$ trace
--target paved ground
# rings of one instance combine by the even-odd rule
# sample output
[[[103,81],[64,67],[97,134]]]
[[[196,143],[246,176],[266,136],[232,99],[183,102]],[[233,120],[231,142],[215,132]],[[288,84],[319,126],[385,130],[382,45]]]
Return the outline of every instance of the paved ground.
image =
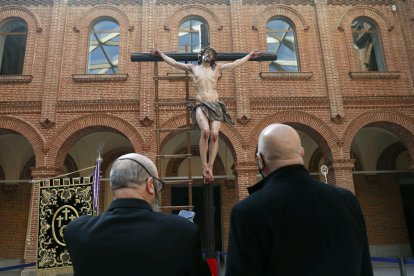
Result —
[[[398,264],[389,263],[373,262],[374,274],[374,276],[414,276],[414,265],[406,265],[405,270],[406,270],[406,274],[405,275],[401,273],[400,269]],[[220,268],[220,275],[218,276],[224,276],[225,274],[225,270],[223,266],[223,264]]]
[[[374,274],[376,276],[414,276],[414,265],[406,265],[405,269],[406,273],[405,275],[401,273],[400,269],[398,265],[399,264],[385,263],[373,262]]]

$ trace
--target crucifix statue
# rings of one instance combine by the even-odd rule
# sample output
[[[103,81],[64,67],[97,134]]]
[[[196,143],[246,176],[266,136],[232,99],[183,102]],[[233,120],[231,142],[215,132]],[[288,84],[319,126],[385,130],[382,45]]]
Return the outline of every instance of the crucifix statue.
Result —
[[[212,183],[214,181],[213,166],[218,150],[218,137],[219,131],[223,122],[233,124],[229,114],[227,112],[224,103],[219,100],[217,89],[217,83],[222,71],[228,69],[232,69],[245,63],[251,59],[261,56],[258,50],[254,50],[245,56],[230,63],[216,63],[217,53],[213,48],[208,47],[201,50],[198,55],[198,64],[186,64],[180,63],[165,54],[157,48],[152,48],[151,53],[160,57],[168,64],[178,69],[190,71],[196,92],[196,103],[192,108],[192,116],[193,125],[201,130],[201,134],[199,143],[201,163],[204,184]]]

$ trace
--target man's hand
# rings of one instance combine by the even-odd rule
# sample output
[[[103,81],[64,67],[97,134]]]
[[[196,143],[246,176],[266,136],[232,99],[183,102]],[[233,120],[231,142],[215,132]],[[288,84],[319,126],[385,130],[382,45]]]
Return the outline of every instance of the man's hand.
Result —
[[[261,51],[260,51],[256,49],[254,50],[249,54],[250,58],[249,59],[260,57],[260,55]]]

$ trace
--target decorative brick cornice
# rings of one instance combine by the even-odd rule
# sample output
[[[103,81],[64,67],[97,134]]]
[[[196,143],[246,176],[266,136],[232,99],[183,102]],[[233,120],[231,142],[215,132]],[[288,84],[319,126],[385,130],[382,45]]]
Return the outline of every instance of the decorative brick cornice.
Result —
[[[13,5],[19,5],[26,6],[26,7],[30,5],[35,6],[46,5],[51,6],[49,5],[53,5],[53,0],[34,0],[36,1],[30,0],[1,0],[1,4],[2,6]]]
[[[361,3],[361,1],[359,0],[329,0],[326,2],[330,5],[356,5]],[[388,4],[393,4],[394,2],[394,0],[364,0],[364,4],[375,4],[379,5]]]
[[[412,108],[414,105],[414,96],[373,96],[365,97],[360,96],[356,97],[343,97],[344,102],[344,106],[348,108],[361,107],[372,106],[376,108],[381,107],[390,108],[401,107]]]
[[[293,108],[306,108],[306,110],[315,109],[326,108],[329,104],[329,100],[325,97],[301,97],[289,98],[267,97],[251,97],[251,104],[252,108],[264,108],[268,107],[274,109],[277,107],[282,107],[285,109],[286,107]]]
[[[230,4],[230,0],[156,0],[156,5],[186,5],[193,4],[212,5],[228,5]]]
[[[41,102],[39,101],[15,101],[9,102],[11,101],[3,102],[4,101],[0,102],[0,114],[22,114],[35,113],[39,113],[41,109]]]
[[[143,0],[68,0],[68,4],[69,6],[73,6],[100,5],[108,4],[109,5],[128,5],[126,4],[135,5],[142,5]]]
[[[32,81],[33,77],[32,75],[0,75],[0,84],[5,83],[29,83]]]
[[[295,79],[293,80],[300,79],[305,80],[310,79],[313,75],[313,73],[311,72],[260,72],[259,75],[262,79],[273,79],[277,80],[284,79]]]
[[[90,113],[96,111],[104,112],[111,111],[120,111],[118,110],[127,111],[134,111],[138,112],[139,108],[139,101],[130,99],[120,100],[110,99],[112,100],[82,100],[58,101],[58,107],[60,111],[65,112],[74,112],[83,113],[81,112]]]
[[[72,78],[74,82],[104,82],[111,81],[109,82],[126,81],[128,78],[128,74],[74,74],[73,73]]]
[[[370,71],[368,72],[349,72],[349,75],[351,79],[395,79],[400,78],[401,73],[399,72],[376,72]]]
[[[280,1],[270,0],[242,0],[242,2],[243,4],[252,5],[252,4],[257,5],[267,5],[282,4],[286,4],[288,3],[294,5],[309,5],[314,4],[314,0],[292,0],[286,1],[278,0]]]

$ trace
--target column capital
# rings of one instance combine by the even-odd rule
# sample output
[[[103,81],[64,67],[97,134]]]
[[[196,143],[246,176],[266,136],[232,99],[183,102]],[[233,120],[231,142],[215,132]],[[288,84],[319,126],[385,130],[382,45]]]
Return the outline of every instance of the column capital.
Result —
[[[336,170],[351,170],[354,168],[354,164],[356,160],[357,159],[333,159],[332,162],[331,167]]]
[[[258,168],[255,162],[251,162],[247,161],[249,162],[240,162],[235,165],[235,169],[237,173],[244,172],[244,173],[251,172],[258,172]]]
[[[47,179],[55,176],[61,173],[62,171],[62,169],[57,167],[36,167],[31,170],[31,174],[33,179],[41,180],[42,179]]]

